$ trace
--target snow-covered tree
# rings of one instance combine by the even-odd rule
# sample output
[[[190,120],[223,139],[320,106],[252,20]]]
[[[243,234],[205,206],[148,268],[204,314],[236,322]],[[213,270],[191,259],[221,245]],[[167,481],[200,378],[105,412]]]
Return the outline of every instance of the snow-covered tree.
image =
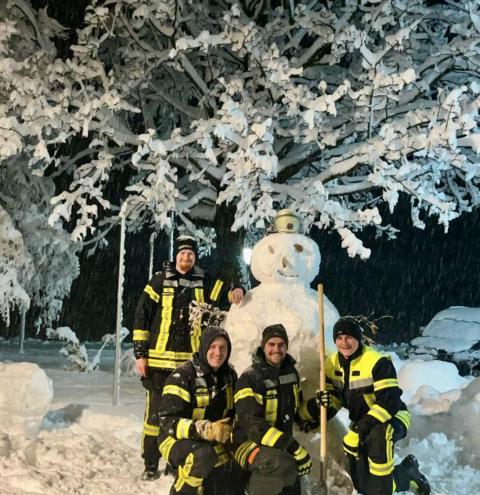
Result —
[[[229,0],[91,0],[68,59],[58,58],[53,41],[65,35],[62,26],[48,16],[46,10],[34,11],[27,0],[9,0],[6,18],[0,22],[0,167],[16,167],[17,156],[27,157],[31,177],[56,177],[57,189],[51,197],[50,224],[63,226],[77,242],[98,234],[98,218],[104,227],[115,223],[120,203],[128,201],[130,227],[149,221],[161,227],[169,225],[169,212],[174,210],[180,222],[193,231],[200,221],[211,221],[218,210],[232,204],[236,210],[232,230],[263,226],[278,207],[291,206],[301,214],[305,228],[336,229],[350,255],[369,256],[356,233],[368,225],[380,233],[394,238],[396,230],[383,222],[378,206],[386,202],[393,211],[401,192],[410,196],[413,223],[423,229],[425,216],[434,214],[447,230],[449,221],[479,205],[480,137],[478,130],[480,39],[480,1],[443,0],[271,0],[233,2]],[[108,191],[118,169],[129,181],[114,202]],[[81,139],[82,146],[72,157],[68,145]]]

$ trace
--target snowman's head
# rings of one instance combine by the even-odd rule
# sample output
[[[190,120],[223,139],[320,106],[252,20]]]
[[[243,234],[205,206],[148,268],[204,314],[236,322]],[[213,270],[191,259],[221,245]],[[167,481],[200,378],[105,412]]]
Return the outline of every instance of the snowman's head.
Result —
[[[301,234],[283,233],[274,233],[260,240],[254,247],[252,253],[251,268],[253,276],[261,283],[276,283],[280,282],[309,284],[317,275],[321,259],[318,245],[311,239]]]

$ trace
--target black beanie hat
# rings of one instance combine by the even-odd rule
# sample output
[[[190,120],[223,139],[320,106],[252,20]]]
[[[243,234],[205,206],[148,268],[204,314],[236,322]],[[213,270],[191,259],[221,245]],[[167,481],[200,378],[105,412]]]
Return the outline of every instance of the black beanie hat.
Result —
[[[355,338],[360,343],[362,340],[362,331],[360,326],[356,320],[350,317],[343,317],[338,320],[335,324],[333,328],[333,339],[335,343],[335,341],[339,335],[347,335]]]
[[[231,353],[232,347],[230,339],[228,334],[225,329],[213,325],[209,325],[211,326],[206,327],[201,336],[200,339],[199,351],[198,352],[200,360],[206,365],[208,365],[207,354],[208,349],[211,344],[216,338],[220,337],[224,338],[227,342],[227,357],[225,362],[228,362]]]
[[[285,327],[281,324],[274,324],[268,326],[263,330],[262,335],[261,348],[263,349],[266,343],[270,338],[274,337],[278,337],[283,339],[288,347],[289,342],[287,333]]]
[[[196,239],[190,236],[182,235],[175,239],[174,246],[174,260],[177,255],[181,250],[186,249],[193,251],[196,257],[198,256],[198,247]]]

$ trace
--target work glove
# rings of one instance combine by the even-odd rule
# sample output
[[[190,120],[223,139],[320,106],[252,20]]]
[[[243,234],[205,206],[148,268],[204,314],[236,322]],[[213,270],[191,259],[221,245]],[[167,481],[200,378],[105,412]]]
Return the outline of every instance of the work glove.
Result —
[[[326,390],[318,390],[316,393],[316,400],[319,407],[322,406],[327,408],[328,409],[331,405],[332,400],[331,399],[331,392],[330,392]]]
[[[297,467],[297,471],[300,476],[307,475],[311,471],[312,467],[312,461],[310,456],[307,450],[294,439],[287,450],[287,451],[294,459]]]
[[[362,418],[354,425],[352,429],[359,435],[359,444],[362,444],[369,433],[376,425],[380,424],[379,420],[368,414],[367,414]]]
[[[198,435],[201,439],[212,442],[225,443],[229,440],[232,431],[231,418],[226,418],[213,422],[206,420],[199,420],[195,421],[195,428]]]

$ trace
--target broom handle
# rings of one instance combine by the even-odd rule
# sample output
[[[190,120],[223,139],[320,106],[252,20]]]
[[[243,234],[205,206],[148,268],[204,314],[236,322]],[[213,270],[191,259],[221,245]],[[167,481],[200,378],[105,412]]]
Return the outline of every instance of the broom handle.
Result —
[[[325,361],[325,343],[324,320],[324,303],[323,284],[319,284],[318,287],[319,321],[319,344],[320,366],[320,390],[325,392],[326,388]],[[327,472],[326,468],[327,454],[327,408],[321,405],[320,410],[321,431],[320,448],[320,481],[322,486],[326,489],[326,478]]]

